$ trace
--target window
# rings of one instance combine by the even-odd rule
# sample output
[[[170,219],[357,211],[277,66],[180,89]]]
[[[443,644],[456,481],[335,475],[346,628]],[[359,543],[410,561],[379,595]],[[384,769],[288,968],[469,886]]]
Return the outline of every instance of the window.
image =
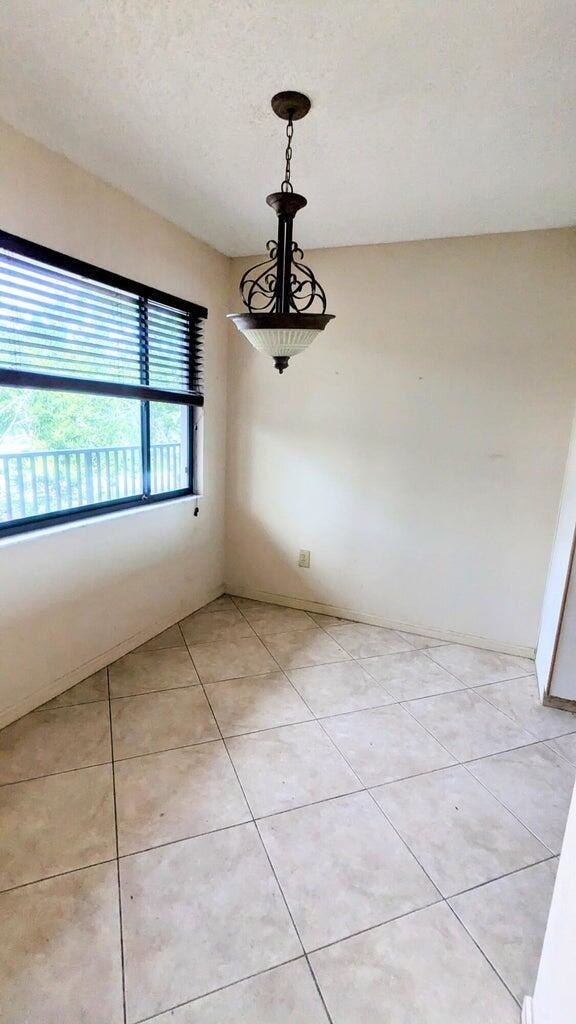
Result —
[[[194,433],[196,409],[203,405],[201,326],[206,309],[0,231],[0,533],[14,532],[190,493],[194,490]]]

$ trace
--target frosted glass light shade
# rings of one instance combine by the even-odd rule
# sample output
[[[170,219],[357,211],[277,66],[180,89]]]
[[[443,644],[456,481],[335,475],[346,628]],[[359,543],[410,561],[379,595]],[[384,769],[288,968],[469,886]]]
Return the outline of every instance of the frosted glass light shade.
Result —
[[[227,315],[255,349],[273,358],[276,367],[281,374],[288,365],[289,359],[305,350],[333,318],[331,314],[283,313],[263,313],[229,314]]]
[[[256,350],[273,357],[292,357],[304,351],[312,342],[320,332],[319,329],[260,328],[256,329],[241,330],[243,334]]]

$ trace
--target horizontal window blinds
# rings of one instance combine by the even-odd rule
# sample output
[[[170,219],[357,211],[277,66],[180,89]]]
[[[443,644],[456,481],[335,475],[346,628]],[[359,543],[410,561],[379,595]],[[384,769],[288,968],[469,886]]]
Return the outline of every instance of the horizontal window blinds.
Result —
[[[68,268],[78,263],[57,253],[62,265],[36,258],[38,251],[48,252],[27,242],[14,247],[1,242],[8,236],[0,234],[0,383],[121,394],[126,396],[202,404],[202,371],[201,326],[204,310],[179,300],[159,301],[165,294],[140,286],[135,290],[119,287],[117,282],[135,284],[95,268],[87,268],[102,279],[79,274]],[[21,251],[27,245],[28,255]]]

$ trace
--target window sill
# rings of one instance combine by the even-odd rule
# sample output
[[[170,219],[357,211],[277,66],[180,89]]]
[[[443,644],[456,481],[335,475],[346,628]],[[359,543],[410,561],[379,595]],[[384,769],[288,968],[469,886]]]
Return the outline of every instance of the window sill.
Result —
[[[184,494],[154,502],[144,503],[130,508],[114,509],[98,514],[87,514],[76,519],[60,523],[53,520],[49,525],[32,527],[13,533],[0,534],[0,550],[14,544],[41,539],[56,535],[66,531],[91,528],[97,525],[103,526],[111,521],[159,511],[167,506],[172,507],[176,504],[194,503],[196,505],[202,500],[203,496],[199,494]]]

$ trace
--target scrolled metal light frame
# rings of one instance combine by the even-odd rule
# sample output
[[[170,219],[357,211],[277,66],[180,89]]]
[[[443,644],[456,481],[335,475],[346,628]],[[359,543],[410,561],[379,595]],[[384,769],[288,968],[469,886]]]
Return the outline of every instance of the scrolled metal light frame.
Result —
[[[310,268],[304,261],[304,251],[293,239],[293,223],[296,213],[308,204],[306,198],[294,191],[290,180],[291,142],[293,134],[293,121],[304,117],[310,108],[309,98],[294,92],[279,93],[271,100],[274,113],[288,122],[287,129],[286,170],[280,191],[272,193],[267,197],[267,204],[275,210],[278,220],[278,237],[266,243],[267,257],[248,269],[240,280],[240,295],[248,313],[228,315],[240,331],[271,329],[321,331],[334,316],[326,313],[326,293]],[[278,356],[273,358],[277,369],[281,374],[288,364],[289,356]]]
[[[239,287],[243,303],[251,313],[263,312],[275,310],[278,278],[278,244],[276,240],[270,240],[265,244],[269,258],[248,269],[242,276]],[[324,289],[315,276],[311,268],[303,262],[304,252],[294,240],[291,246],[291,267],[289,275],[288,300],[289,309],[298,313],[305,313],[315,302],[319,303],[321,313],[325,313],[327,302]]]

